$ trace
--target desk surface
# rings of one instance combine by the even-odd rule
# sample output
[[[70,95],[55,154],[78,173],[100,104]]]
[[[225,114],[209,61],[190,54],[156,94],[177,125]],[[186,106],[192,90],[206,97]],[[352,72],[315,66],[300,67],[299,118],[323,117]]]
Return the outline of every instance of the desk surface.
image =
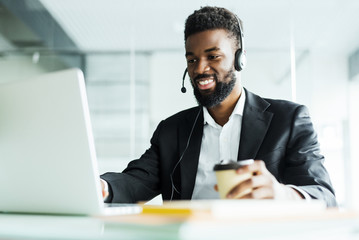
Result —
[[[329,210],[324,213],[302,216],[270,217],[262,218],[258,217],[230,218],[215,218],[206,214],[183,215],[169,214],[147,214],[104,217],[62,216],[40,215],[0,214],[0,239],[142,239],[154,239],[158,240],[165,239],[238,239],[307,239],[359,239],[359,214],[335,210]]]

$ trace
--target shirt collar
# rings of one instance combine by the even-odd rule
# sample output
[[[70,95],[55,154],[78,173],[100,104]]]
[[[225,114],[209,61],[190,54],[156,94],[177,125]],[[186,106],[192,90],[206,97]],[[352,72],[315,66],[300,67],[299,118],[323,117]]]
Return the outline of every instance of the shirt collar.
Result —
[[[244,90],[242,87],[241,95],[238,101],[237,102],[235,107],[232,113],[229,118],[230,119],[235,115],[243,116],[244,107],[245,103],[246,95]],[[203,107],[204,125],[208,123],[209,125],[214,126],[219,126],[214,120],[210,114],[209,113],[206,107]]]

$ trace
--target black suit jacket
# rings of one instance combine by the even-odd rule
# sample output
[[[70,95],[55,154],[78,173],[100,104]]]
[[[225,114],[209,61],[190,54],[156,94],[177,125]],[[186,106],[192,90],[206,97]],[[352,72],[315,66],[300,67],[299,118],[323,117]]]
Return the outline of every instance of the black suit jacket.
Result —
[[[292,102],[282,100],[264,99],[246,90],[246,100],[243,113],[241,134],[239,146],[238,159],[259,159],[264,161],[268,170],[282,183],[295,185],[306,191],[311,197],[324,200],[328,206],[335,206],[336,202],[333,189],[327,172],[323,165],[324,157],[320,154],[319,143],[306,107]],[[121,173],[106,173],[100,177],[109,182],[110,190],[109,202],[133,202],[151,199],[161,193],[164,200],[170,200],[173,193],[173,199],[191,199],[196,177],[203,131],[203,114],[200,107],[195,107],[176,114],[162,121],[155,131],[151,140],[151,146],[140,158],[129,163],[127,168]],[[190,133],[193,126],[193,132],[190,138]],[[185,150],[188,141],[188,149]],[[183,153],[180,163],[179,160]]]

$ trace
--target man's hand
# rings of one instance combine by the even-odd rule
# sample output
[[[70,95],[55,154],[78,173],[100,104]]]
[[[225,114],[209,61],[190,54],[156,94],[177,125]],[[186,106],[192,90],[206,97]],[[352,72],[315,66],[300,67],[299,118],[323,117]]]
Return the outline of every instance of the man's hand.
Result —
[[[232,199],[238,198],[243,199],[279,199],[286,200],[303,199],[302,195],[292,188],[283,184],[279,183],[276,179],[267,169],[263,161],[261,160],[255,160],[253,164],[242,167],[235,171],[239,174],[251,173],[252,177],[236,186],[227,194],[227,198]],[[248,192],[247,194],[243,195],[244,192]],[[217,189],[217,186],[214,187]]]
[[[108,189],[108,187],[106,187],[107,184],[104,180],[100,179],[101,186],[102,190],[102,195],[104,200],[106,199],[109,194]]]

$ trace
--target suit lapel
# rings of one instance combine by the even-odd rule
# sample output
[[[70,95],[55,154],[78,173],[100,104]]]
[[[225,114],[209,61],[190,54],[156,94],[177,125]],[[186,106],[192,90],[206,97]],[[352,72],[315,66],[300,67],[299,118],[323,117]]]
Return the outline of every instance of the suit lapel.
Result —
[[[246,90],[246,101],[243,114],[242,123],[240,142],[238,156],[238,160],[249,159],[255,159],[258,151],[266,134],[272,118],[274,114],[265,110],[271,105],[266,101],[258,96]]]
[[[180,147],[179,145],[180,152],[183,156],[180,165],[180,182],[181,189],[180,191],[181,199],[190,199],[194,188],[195,181],[198,165],[200,151],[202,139],[203,127],[203,114],[202,107],[197,107],[192,113],[187,116],[186,123],[182,129],[181,128],[179,133],[180,137]],[[190,134],[193,127],[193,131],[191,137]],[[188,140],[189,142],[187,149],[186,148]],[[197,122],[196,120],[197,114],[198,115]]]

